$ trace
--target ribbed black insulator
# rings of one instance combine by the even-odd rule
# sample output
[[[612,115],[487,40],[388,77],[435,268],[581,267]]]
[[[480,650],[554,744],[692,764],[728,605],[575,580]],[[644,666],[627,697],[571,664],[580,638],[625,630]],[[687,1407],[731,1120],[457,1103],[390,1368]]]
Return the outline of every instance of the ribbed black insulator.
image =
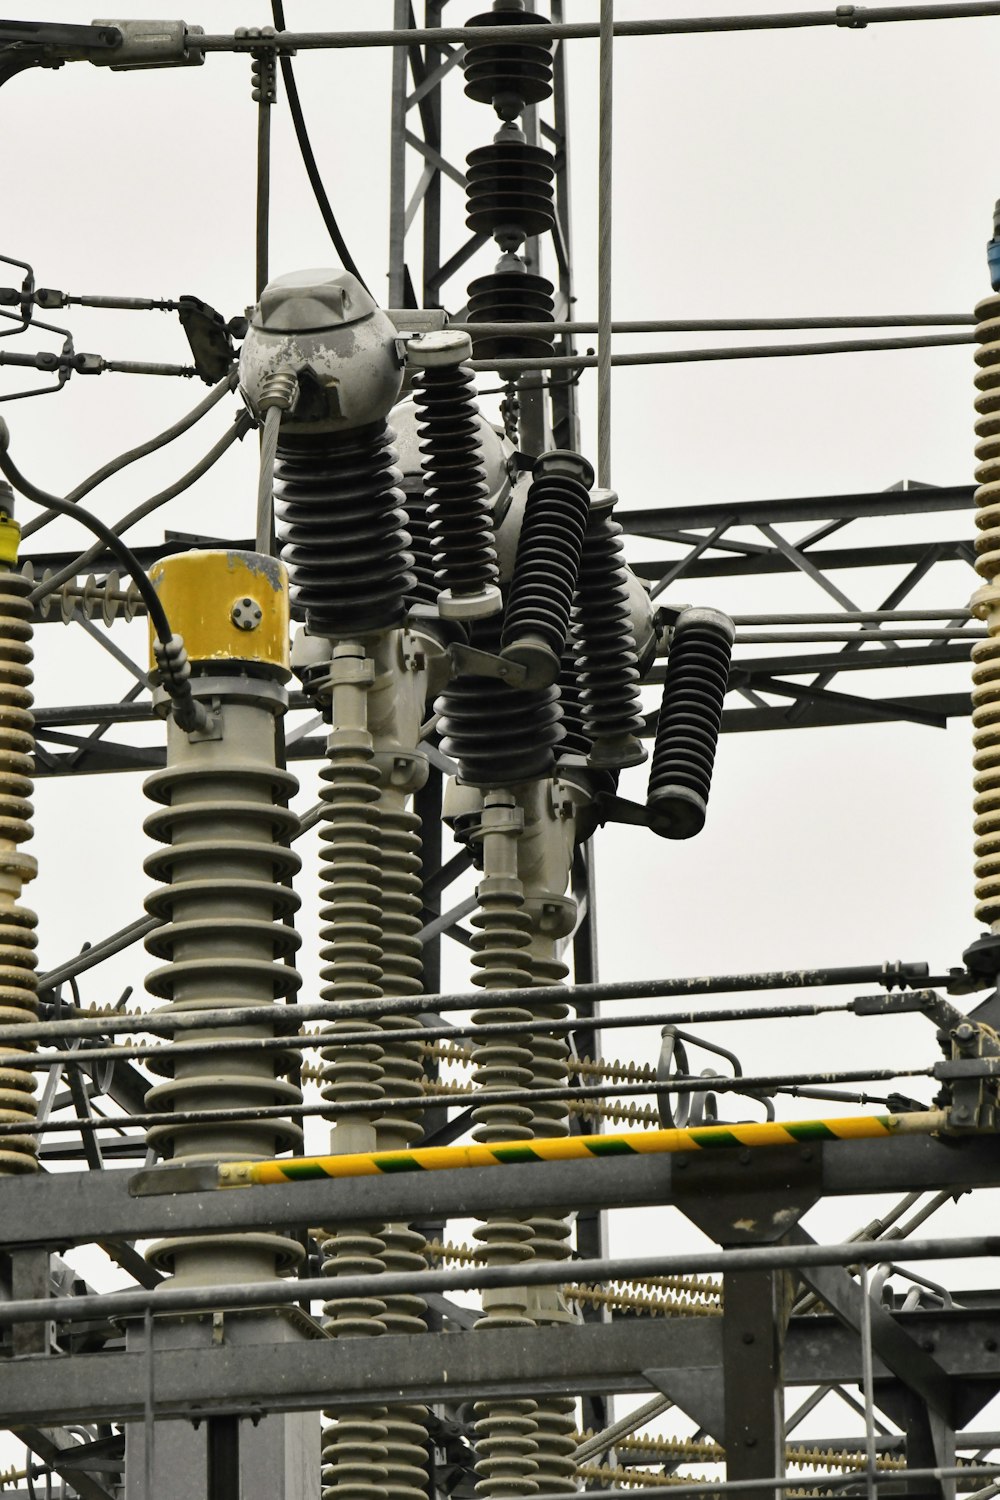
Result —
[[[467,676],[454,679],[433,705],[440,718],[438,727],[442,750],[458,763],[461,780],[476,786],[495,787],[548,776],[554,769],[554,750],[564,737],[558,689],[554,686],[534,690],[510,688],[497,678]],[[472,643],[481,649],[495,652],[498,644],[496,622],[492,619],[473,631]]]
[[[605,507],[592,503],[573,613],[573,633],[579,662],[585,731],[592,741],[591,764],[608,770],[641,763],[647,756],[637,737],[643,723],[638,686],[639,677],[621,540],[622,528],[611,516],[612,495]]]
[[[283,436],[279,442],[275,497],[280,556],[289,570],[293,608],[312,633],[336,638],[389,628],[403,621],[407,597],[414,583],[405,514],[389,429],[381,422],[352,432]]]
[[[564,737],[559,747],[558,757],[560,761],[570,756],[587,759],[591,751],[591,741],[585,730],[579,669],[571,645],[564,652],[557,684],[564,732]]]
[[[514,249],[525,239],[549,231],[555,222],[553,185],[554,156],[543,148],[531,146],[513,136],[476,149],[467,157],[467,225],[474,233],[494,236],[504,249]]]
[[[542,276],[527,272],[499,271],[473,280],[468,287],[468,319],[469,323],[524,322],[551,322],[554,316],[553,284]],[[472,335],[476,359],[543,356],[551,349],[554,330],[553,335],[516,333]]]
[[[450,589],[454,596],[475,595],[496,584],[498,576],[492,519],[478,424],[473,371],[464,363],[424,369],[414,387],[421,451],[424,461],[425,489],[437,587]]]
[[[501,636],[502,656],[525,667],[527,687],[544,687],[556,681],[569,628],[570,613],[577,585],[589,513],[589,490],[595,477],[591,465],[577,453],[557,450],[542,455],[535,463],[533,480],[527,495]]]
[[[502,119],[511,119],[522,113],[525,106],[543,101],[552,94],[551,44],[547,41],[531,42],[479,42],[470,37],[462,60],[466,95],[477,102],[492,104]],[[493,11],[469,18],[466,27],[544,24],[545,18],[530,11]]]
[[[406,492],[405,499],[407,522],[407,530],[410,537],[410,550],[413,561],[411,569],[415,582],[408,594],[408,602],[413,603],[435,604],[441,591],[435,579],[434,549],[428,501],[422,493]]]
[[[682,611],[675,628],[668,657],[647,796],[647,807],[653,832],[677,840],[692,837],[703,828],[731,661],[734,626],[729,617],[717,610],[694,608]]]

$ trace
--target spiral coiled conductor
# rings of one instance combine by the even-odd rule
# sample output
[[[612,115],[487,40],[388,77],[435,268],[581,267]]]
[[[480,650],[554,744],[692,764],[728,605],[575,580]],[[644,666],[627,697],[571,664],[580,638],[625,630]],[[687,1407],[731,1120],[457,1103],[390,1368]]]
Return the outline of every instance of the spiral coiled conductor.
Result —
[[[735,631],[731,619],[718,610],[683,609],[675,627],[668,658],[647,797],[648,822],[653,831],[670,839],[685,839],[696,835],[704,825],[728,679]]]
[[[313,634],[352,639],[402,623],[407,597],[414,584],[403,500],[389,430],[383,421],[365,427],[324,435],[280,432],[275,494],[281,557],[289,571],[293,604]]]
[[[584,540],[577,593],[573,611],[573,640],[577,658],[584,733],[591,743],[590,762],[595,769],[618,769],[642,763],[647,755],[638,738],[642,723],[636,644],[632,631],[620,525],[611,514],[618,495],[608,489],[591,495],[589,521]]]
[[[987,622],[988,638],[976,642],[972,648],[973,678],[974,809],[976,918],[996,932],[1000,932],[1000,587],[996,581],[1000,571],[1000,294],[995,294],[977,305],[976,400],[976,527],[976,570],[985,582],[970,601],[973,615]]]
[[[29,1025],[37,1021],[35,913],[17,903],[22,887],[36,874],[36,861],[21,848],[32,837],[31,770],[34,745],[31,684],[32,668],[30,582],[6,565],[0,572],[0,1024]],[[19,1047],[9,1043],[4,1049],[8,1056],[25,1055],[26,1068],[7,1063],[0,1070],[0,1120],[6,1125],[32,1125],[37,1115],[33,1073],[29,1071],[33,1044]],[[0,1139],[0,1176],[37,1171],[37,1140],[31,1132]],[[10,499],[0,495],[0,525],[17,534],[10,516]]]
[[[572,603],[577,587],[589,514],[589,490],[595,476],[591,465],[578,454],[555,450],[541,456],[535,463],[532,482],[527,496],[501,635],[501,655],[525,668],[525,688],[548,687],[557,680],[567,639]]]
[[[425,479],[424,489],[439,593],[438,608],[446,618],[473,619],[494,614],[501,608],[492,514],[482,452],[473,373],[466,363],[472,352],[471,339],[464,333],[445,331],[410,341],[408,362],[422,372],[414,393]]]

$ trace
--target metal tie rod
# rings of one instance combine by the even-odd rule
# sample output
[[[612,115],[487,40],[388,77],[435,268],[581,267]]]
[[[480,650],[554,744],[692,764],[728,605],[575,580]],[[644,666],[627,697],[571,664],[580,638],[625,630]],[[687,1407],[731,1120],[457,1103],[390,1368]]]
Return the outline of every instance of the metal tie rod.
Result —
[[[618,367],[694,363],[698,362],[842,354],[921,349],[974,343],[977,336],[972,332],[882,339],[825,341],[812,343],[734,346],[704,349],[648,351],[612,354],[611,365]],[[587,369],[600,367],[600,357],[596,355],[553,355],[548,356],[486,359],[474,359],[469,363],[474,370],[516,374],[528,371],[544,371],[552,369]]]
[[[217,1124],[319,1117],[330,1119],[382,1113],[386,1109],[450,1107],[505,1103],[529,1104],[552,1101],[583,1101],[646,1096],[656,1092],[655,1082],[618,1084],[569,1085],[536,1089],[485,1089],[395,1097],[387,1095],[377,1100],[255,1106],[130,1114],[121,1116],[97,1115],[58,1120],[0,1123],[0,1140],[11,1135],[90,1132],[165,1125]],[[935,1076],[932,1066],[897,1067],[811,1074],[736,1075],[710,1074],[670,1076],[669,1091],[678,1094],[711,1092],[753,1096],[822,1084],[883,1082]],[[100,1054],[56,1052],[22,1062],[23,1053],[0,1057],[0,1067],[20,1065],[23,1071],[43,1071],[52,1066],[81,1066],[89,1056],[100,1061]],[[278,1038],[259,1038],[230,1045],[242,1057],[277,1049]],[[895,1128],[895,1133],[932,1133],[943,1121]],[[392,1155],[393,1170],[410,1169],[411,1153]],[[455,1159],[430,1158],[436,1168],[469,1164]],[[131,1061],[135,1054],[127,1049],[110,1060]],[[914,1119],[923,1122],[932,1119],[933,1112],[914,1112]],[[308,1040],[312,1046],[328,1045],[328,1039],[316,1035]],[[881,1135],[894,1132],[875,1124],[867,1133]],[[206,1049],[185,1047],[186,1056],[205,1054]],[[279,1164],[298,1171],[302,1164],[292,1160]],[[981,1077],[997,1076],[984,1062]],[[788,1137],[776,1132],[773,1141],[788,1144]],[[824,1122],[807,1122],[820,1134]],[[576,1155],[600,1154],[581,1148]],[[890,1117],[862,1117],[866,1122]],[[644,1141],[653,1133],[643,1132]]]
[[[314,1299],[348,1298],[531,1285],[559,1285],[571,1280],[590,1284],[677,1274],[695,1275],[765,1270],[795,1270],[809,1266],[874,1265],[899,1261],[899,1242],[851,1242],[822,1245],[771,1246],[666,1255],[524,1262],[509,1266],[480,1266],[444,1271],[392,1272],[295,1279],[288,1282],[226,1283],[202,1287],[173,1287],[162,1284],[151,1292],[145,1290],[0,1302],[0,1326],[43,1321],[81,1322],[91,1319],[142,1317],[149,1310],[153,1315],[287,1305]],[[916,1240],[906,1244],[906,1262],[1000,1256],[1000,1234]]]
[[[801,1018],[852,1012],[853,1002],[845,1004],[822,1005],[806,1003],[779,1006],[726,1007],[707,1012],[675,1011],[602,1016],[601,1031],[624,1029]],[[133,1015],[120,1018],[78,1017],[66,1022],[41,1022],[23,1027],[13,1042],[40,1042],[77,1037],[150,1033],[149,1017]],[[113,1044],[86,1047],[75,1052],[36,1053],[29,1062],[19,1051],[17,1065],[24,1069],[42,1071],[57,1061],[64,1066],[86,1066],[99,1061],[123,1061],[163,1055],[161,1043],[128,1046]],[[306,1049],[328,1045],[328,1033],[316,1032],[232,1040],[185,1041],[185,1056],[258,1050]],[[409,1032],[409,1040],[424,1042],[519,1035],[535,1036],[539,1028],[535,1019],[519,1022],[418,1025]],[[338,1033],[338,1045],[359,1045],[384,1039],[382,1028],[366,1029],[363,1017],[356,1031]],[[546,1035],[560,1035],[580,1029],[579,1016],[546,1020]],[[81,1032],[78,1027],[81,1021],[89,1028]],[[569,988],[564,998],[573,998]]]
[[[530,987],[521,989],[460,991],[446,994],[388,997],[367,1000],[296,1004],[288,1024],[345,1019],[381,1019],[388,1015],[417,1013],[432,1008],[437,1012],[526,1004],[529,1008],[572,1001],[585,1005],[596,1001],[633,1000],[835,986],[880,985],[889,990],[933,987],[948,983],[948,978],[930,978],[927,963],[887,962],[880,965],[848,966],[721,975]],[[242,1006],[236,1016],[230,1008],[167,1016],[155,1013],[137,1018],[94,1017],[44,1023],[44,1036],[96,1036],[133,1032],[170,1035],[185,1031],[276,1020],[274,1005]],[[22,1026],[0,1026],[0,1043],[20,1044],[28,1034]],[[685,1016],[684,1024],[714,1020],[713,1012]],[[65,977],[78,971],[70,961],[54,972]],[[39,977],[40,990],[52,983],[48,974]]]
[[[600,37],[598,22],[562,23],[515,26],[451,27],[312,32],[284,31],[270,37],[240,38],[232,34],[186,34],[185,44],[189,52],[297,51],[464,43],[472,40],[479,43],[536,42],[547,39],[592,40]],[[846,3],[830,10],[691,17],[614,22],[615,39],[676,35],[790,29],[831,26],[857,30],[869,25],[926,20],[972,19],[1000,15],[1000,0],[976,0],[972,3],[865,7]]]
[[[863,328],[973,325],[976,321],[975,314],[949,314],[904,315],[900,314],[786,318],[628,320],[612,320],[612,334],[633,335],[652,333],[795,331]],[[538,336],[595,334],[600,330],[597,321],[568,320],[542,321],[461,322],[448,320],[447,328],[467,332],[476,337],[514,333]]]

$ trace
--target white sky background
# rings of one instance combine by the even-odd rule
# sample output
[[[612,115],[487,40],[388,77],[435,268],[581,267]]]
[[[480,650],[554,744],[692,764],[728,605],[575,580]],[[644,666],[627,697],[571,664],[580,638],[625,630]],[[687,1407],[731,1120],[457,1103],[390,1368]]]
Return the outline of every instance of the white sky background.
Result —
[[[970,21],[619,41],[615,50],[615,317],[624,319],[964,311],[990,291],[984,251],[1000,181],[992,91],[984,86],[1000,22]],[[970,724],[958,720],[945,732],[904,724],[724,737],[707,826],[697,841],[670,846],[644,831],[610,828],[599,837],[601,968],[604,979],[924,958],[942,973],[972,938]],[[218,56],[199,69],[119,75],[80,64],[15,77],[0,94],[9,154],[2,252],[33,263],[39,283],[78,293],[202,297],[231,317],[252,300],[255,127],[247,57]],[[972,350],[953,349],[616,371],[612,479],[626,507],[880,490],[905,477],[942,485],[968,482],[973,464]],[[39,910],[43,968],[139,915],[145,852],[140,776],[45,780],[36,794],[39,878],[26,897]],[[377,296],[388,266],[389,50],[301,54],[295,67],[310,133],[341,228]],[[105,459],[166,426],[201,398],[195,383],[109,375],[74,379],[62,395],[6,406],[14,459],[35,482],[62,494]],[[883,1022],[843,1019],[728,1031],[748,1070],[932,1063],[934,1030],[919,1018]],[[577,315],[596,317],[597,43],[569,44]],[[283,103],[274,111],[271,274],[332,261]],[[194,489],[130,535],[151,543],[171,529],[251,535],[257,475],[253,437]],[[78,631],[48,625],[37,632],[39,703],[106,700],[125,692],[125,675]],[[187,361],[186,341],[172,316],[63,310],[79,348],[109,356]],[[227,426],[235,407],[215,412],[177,445],[129,470],[88,501],[111,521],[191,464]],[[780,574],[737,586],[727,581],[682,586],[667,598],[754,611],[836,608],[807,581]],[[391,3],[287,3],[290,29],[391,25]],[[457,163],[493,135],[493,112],[465,101],[456,77],[446,98],[446,153]],[[843,542],[947,538],[972,529],[966,514],[852,525]],[[939,566],[905,605],[964,606],[975,583],[969,569]],[[111,1001],[151,963],[135,949],[82,982],[84,1001]],[[835,681],[841,691],[962,690],[967,679],[951,672]],[[266,8],[201,0],[184,13],[211,32],[269,19]],[[875,608],[902,573],[844,573],[837,580],[861,607]],[[314,998],[314,864],[303,874],[306,998]],[[619,19],[695,13],[697,6],[619,1]],[[738,342],[728,335],[616,341],[616,349]],[[595,458],[594,371],[581,384],[585,452]],[[79,4],[31,5],[32,19],[83,21]],[[447,184],[449,244],[464,236],[461,193]],[[843,1232],[844,1207],[836,1204],[809,1219],[814,1232]],[[144,624],[113,631],[141,661]],[[81,533],[60,521],[41,536],[71,546]],[[570,2],[568,20],[597,19],[597,4]],[[643,799],[645,769],[624,779],[625,794]],[[314,769],[302,767],[303,808],[313,802]],[[130,5],[134,17],[169,12],[159,1]],[[29,334],[0,348],[56,347]],[[637,1038],[608,1038],[607,1053],[622,1056]],[[449,22],[487,7],[451,3]],[[962,1222],[957,1210],[932,1222],[940,1233]],[[0,390],[13,389],[25,372],[5,370]],[[446,978],[465,985],[461,953]],[[445,302],[463,301],[464,273]],[[765,8],[727,0],[727,12]]]

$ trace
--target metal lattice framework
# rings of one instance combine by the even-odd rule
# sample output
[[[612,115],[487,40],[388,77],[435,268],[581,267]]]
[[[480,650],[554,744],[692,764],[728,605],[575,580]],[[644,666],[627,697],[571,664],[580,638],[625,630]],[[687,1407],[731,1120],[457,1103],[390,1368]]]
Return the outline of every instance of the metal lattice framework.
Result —
[[[422,1136],[389,1162],[362,1150],[236,1190],[212,1161],[157,1168],[149,1131],[177,1125],[146,1098],[182,1025],[165,1010],[87,1014],[75,982],[165,925],[148,914],[38,976],[39,1022],[29,1027],[0,1010],[0,1071],[26,1036],[37,1046],[39,1157],[50,1172],[1,1180],[0,1413],[36,1459],[2,1477],[5,1492],[28,1496],[54,1475],[87,1500],[156,1494],[158,1454],[179,1430],[195,1454],[173,1482],[214,1500],[318,1494],[319,1474],[250,1472],[275,1432],[292,1452],[295,1414],[325,1412],[349,1426],[359,1412],[416,1411],[430,1442],[424,1494],[466,1496],[475,1482],[474,1401],[493,1411],[572,1398],[566,1484],[613,1496],[638,1487],[654,1494],[888,1493],[932,1497],[995,1493],[1000,1435],[976,1423],[1000,1388],[1000,1309],[995,1288],[953,1293],[912,1266],[996,1254],[996,1237],[908,1238],[957,1194],[997,1187],[995,972],[970,958],[970,973],[933,976],[920,964],[598,984],[592,840],[575,850],[570,986],[442,994],[441,938],[469,947],[476,898],[453,891],[474,864],[470,848],[442,844],[442,786],[456,768],[426,727],[431,774],[412,800],[420,819],[422,994],[342,1004],[336,1018],[363,1050],[391,1015],[413,1017]],[[911,540],[907,517],[973,510],[974,488],[903,484],[884,492],[620,511],[626,537],[657,545],[655,558],[632,563],[671,623],[686,582],[804,575],[825,596],[812,613],[739,615],[723,732],[900,722],[938,728],[972,708],[964,674],[952,690],[866,696],[841,674],[963,664],[986,631],[965,609],[907,610],[907,596],[941,564],[975,562],[967,513],[934,542]],[[167,30],[162,47],[198,54],[252,52],[257,71],[261,153],[258,292],[267,280],[267,156],[276,60],[309,48],[393,47],[389,302],[395,310],[448,308],[463,326],[455,278],[486,237],[442,244],[442,191],[467,179],[448,155],[447,110],[470,31],[445,24],[446,0],[396,0],[392,32],[198,35]],[[525,135],[555,150],[555,338],[549,358],[476,361],[516,388],[524,451],[580,447],[573,372],[597,364],[601,463],[610,464],[612,343],[610,241],[602,236],[598,319],[573,322],[566,48],[579,36],[602,42],[602,202],[609,208],[612,39],[728,27],[724,19],[615,22],[606,0],[600,24],[572,23],[552,0],[553,73],[552,105],[528,112]],[[161,769],[168,751],[129,731],[156,718],[136,625],[123,646],[111,620],[146,613],[110,551],[48,552],[30,542],[19,559],[34,588],[40,655],[63,627],[87,631],[129,678],[119,702],[35,706],[34,779]],[[491,1024],[470,1011],[568,1000],[569,1076],[564,1089],[534,1086],[534,1102],[567,1104],[573,1157],[538,1143],[505,1167],[422,1155],[462,1140],[485,1091],[467,1071]],[[862,1028],[864,1015],[925,1015],[928,1065],[901,1073],[879,1060],[818,1078],[815,1067],[746,1078],[713,1027],[726,1019],[777,1028],[838,1009]],[[297,1239],[305,1252],[298,1276],[262,1284],[170,1285],[137,1245],[213,1233]],[[556,1204],[573,1207],[573,1259],[486,1265],[482,1246],[451,1243],[448,1221],[512,1211],[546,1220]],[[102,60],[124,42],[113,26],[30,28],[0,22],[0,78],[32,64]],[[605,1215],[632,1208],[676,1209],[720,1248],[698,1253],[610,1256]],[[332,1276],[316,1247],[333,1219],[338,1231],[419,1225],[427,1268],[352,1266]],[[423,1330],[406,1338],[328,1339],[314,1310],[324,1299],[423,1298]],[[478,1333],[468,1296],[523,1285],[561,1288],[566,1318]],[[710,1110],[742,1116],[802,1096],[880,1107],[867,1136],[832,1122],[730,1124],[712,1136]],[[293,1053],[295,1086],[315,1083],[331,1006],[304,1000],[283,1035],[265,1034],[261,1054]],[[817,1245],[799,1221],[820,1200],[892,1194],[900,1201],[834,1244]],[[1000,2],[806,13],[781,24],[860,27],[912,17],[1000,14]],[[291,691],[283,747],[288,763],[325,759],[328,744],[307,692]],[[129,1291],[95,1297],[63,1257],[95,1245],[131,1280]],[[185,1040],[220,1070],[241,1045],[231,1017],[209,1013]],[[255,548],[251,539],[167,534],[162,545],[134,549],[144,571],[191,549]],[[300,1104],[259,1106],[254,1120],[356,1117],[357,1101],[332,1105],[305,1086]],[[600,1055],[615,1030],[669,1034],[658,1065]],[[872,516],[893,522],[899,539],[857,544],[838,534]],[[901,573],[875,608],[859,608],[868,568]],[[884,348],[975,339],[968,332],[839,343]],[[937,1104],[874,1090],[929,1079]],[[824,1401],[828,1436],[794,1436]],[[19,328],[33,328],[31,268],[25,270]],[[660,1422],[671,1406],[693,1431],[663,1437]],[[539,1492],[530,1475],[501,1489],[502,1499]],[[840,985],[843,1001],[781,997]],[[397,1474],[370,1491],[394,1499],[409,1492]],[[632,1415],[614,1420],[616,1395],[644,1398]],[[300,816],[289,842],[321,821],[319,806]],[[575,348],[581,332],[600,333],[593,361]],[[871,322],[969,324],[968,315]],[[60,389],[71,377],[72,342],[56,365]],[[739,18],[737,30],[780,24],[765,16]],[[185,1343],[176,1314],[205,1333]],[[188,1104],[184,1128],[211,1125]],[[529,241],[525,262],[536,271],[543,250]],[[761,992],[762,1004],[714,1000]],[[1,1114],[0,1144],[17,1133]],[[813,528],[793,543],[786,526]],[[662,682],[662,659],[644,681]]]

